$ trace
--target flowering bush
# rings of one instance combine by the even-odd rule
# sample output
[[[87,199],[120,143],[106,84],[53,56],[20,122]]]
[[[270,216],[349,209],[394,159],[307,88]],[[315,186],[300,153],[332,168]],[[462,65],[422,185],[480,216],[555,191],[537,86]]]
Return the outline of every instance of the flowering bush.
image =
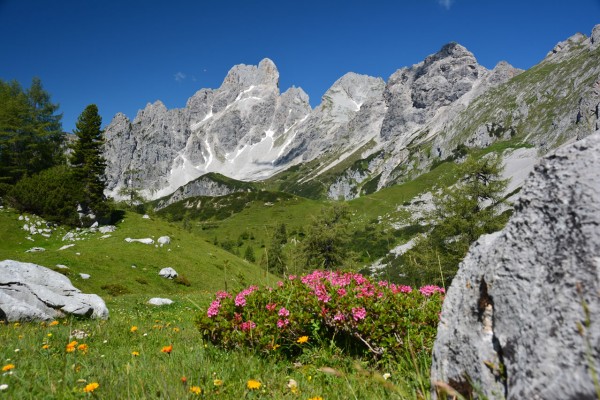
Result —
[[[362,275],[348,272],[315,271],[302,277],[290,276],[285,282],[279,282],[275,288],[251,286],[237,294],[218,292],[216,298],[197,320],[197,324],[204,338],[226,348],[248,346],[267,352],[280,349],[289,354],[298,353],[308,342],[312,345],[327,345],[333,341],[346,350],[369,354],[376,360],[397,356],[402,348],[429,352],[434,340],[445,289],[430,285],[417,290],[407,286],[391,284],[385,281],[373,283]]]

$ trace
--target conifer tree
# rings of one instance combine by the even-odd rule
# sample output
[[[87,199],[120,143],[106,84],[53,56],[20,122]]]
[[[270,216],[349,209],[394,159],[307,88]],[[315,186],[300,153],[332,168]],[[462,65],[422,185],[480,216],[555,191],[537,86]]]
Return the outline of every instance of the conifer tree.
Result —
[[[72,153],[70,158],[70,162],[73,168],[73,173],[81,186],[81,203],[84,213],[93,212],[97,218],[102,218],[107,216],[108,210],[104,194],[105,184],[105,175],[106,162],[102,155],[102,147],[104,143],[103,134],[101,127],[102,122],[96,105],[92,104],[87,106],[78,119],[74,133],[78,137],[72,146]]]
[[[43,88],[39,78],[34,78],[30,88],[24,91],[17,81],[7,82],[0,80],[0,183],[14,184],[25,175],[33,175],[45,169],[64,162],[63,151],[64,136],[62,132],[61,120],[62,114],[56,114],[59,106],[50,102],[50,96]]]
[[[458,168],[459,180],[455,186],[442,190],[434,199],[434,209],[429,217],[432,228],[428,234],[419,238],[413,248],[403,256],[404,262],[404,274],[413,278],[412,284],[420,284],[431,283],[448,285],[458,269],[458,265],[467,253],[471,244],[484,234],[494,232],[502,228],[506,222],[508,216],[501,213],[504,202],[504,193],[508,180],[502,179],[502,158],[497,155],[489,155],[478,159],[470,157]]]

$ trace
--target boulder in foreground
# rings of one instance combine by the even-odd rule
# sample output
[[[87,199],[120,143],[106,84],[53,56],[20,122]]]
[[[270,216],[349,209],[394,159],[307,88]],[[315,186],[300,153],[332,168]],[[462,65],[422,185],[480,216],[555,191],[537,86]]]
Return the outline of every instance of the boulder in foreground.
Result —
[[[108,318],[109,312],[103,300],[95,294],[85,294],[73,286],[67,277],[50,269],[34,264],[8,260],[0,261],[0,320],[16,321],[50,320],[70,315],[104,319]]]
[[[526,182],[512,218],[501,232],[484,236],[471,248],[449,290],[444,305],[433,352],[432,383],[441,386],[448,384],[466,397],[483,395],[490,399],[597,399],[591,369],[600,372],[600,222],[600,134],[595,134],[566,147],[543,159]]]

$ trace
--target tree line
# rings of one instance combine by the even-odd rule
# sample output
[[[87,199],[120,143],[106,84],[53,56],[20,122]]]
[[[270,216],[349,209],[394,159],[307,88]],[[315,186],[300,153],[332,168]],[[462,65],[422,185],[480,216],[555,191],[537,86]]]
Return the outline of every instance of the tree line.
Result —
[[[0,196],[5,202],[23,212],[35,213],[53,222],[77,226],[85,226],[97,221],[109,220],[111,211],[104,193],[105,183],[104,173],[106,162],[102,156],[103,136],[101,117],[95,104],[88,105],[78,118],[72,141],[62,128],[62,114],[58,113],[59,105],[52,102],[50,94],[45,90],[39,78],[33,78],[30,88],[24,88],[16,81],[7,82],[0,79]]]

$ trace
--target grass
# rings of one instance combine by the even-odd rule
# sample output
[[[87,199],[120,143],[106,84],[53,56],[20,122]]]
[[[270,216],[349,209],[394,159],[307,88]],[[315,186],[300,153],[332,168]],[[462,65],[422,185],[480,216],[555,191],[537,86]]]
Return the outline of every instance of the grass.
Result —
[[[50,398],[72,399],[86,397],[83,391],[86,385],[95,382],[99,384],[92,396],[103,399],[144,398],[184,399],[196,397],[190,390],[193,385],[202,389],[202,398],[248,398],[281,399],[290,398],[307,399],[319,396],[325,399],[415,399],[422,383],[427,381],[429,360],[419,360],[419,369],[415,369],[409,355],[406,361],[385,371],[372,371],[358,361],[346,358],[334,349],[313,349],[307,346],[307,351],[296,360],[286,359],[275,354],[267,357],[242,349],[227,352],[202,341],[193,321],[197,313],[196,304],[207,304],[207,295],[175,296],[173,305],[160,307],[146,306],[140,296],[130,295],[109,300],[110,319],[105,321],[65,319],[55,326],[37,323],[6,324],[0,326],[0,366],[14,364],[14,370],[0,375],[0,384],[7,384],[8,388],[0,397],[41,399]],[[66,345],[73,340],[88,346],[87,354],[80,351],[66,353]],[[73,339],[68,336],[74,329],[86,332],[89,336],[83,339]],[[248,390],[247,383],[251,378],[261,383],[259,390]],[[288,385],[291,378],[297,383],[298,392],[294,394]],[[171,354],[160,351],[166,346],[172,346]],[[387,381],[383,377],[384,372],[392,376]],[[215,380],[223,381],[221,386],[215,386]]]
[[[101,287],[119,284],[133,294],[145,294],[151,297],[160,294],[193,293],[199,290],[211,292],[220,289],[225,285],[235,285],[239,277],[249,281],[260,281],[271,282],[276,279],[255,265],[244,261],[176,225],[157,219],[148,220],[135,213],[127,213],[111,237],[103,239],[100,232],[83,235],[83,240],[72,242],[60,240],[67,231],[61,227],[49,238],[34,235],[35,243],[26,239],[27,233],[22,228],[25,221],[18,221],[18,214],[5,210],[0,213],[0,260],[11,259],[43,265],[61,272],[68,276],[76,287],[84,291],[105,295],[109,293]],[[164,267],[172,267],[189,281],[190,286],[181,285],[158,276],[158,272]],[[172,243],[162,246],[125,242],[124,238],[157,238],[169,235]],[[24,251],[35,246],[46,248],[45,252],[28,254]],[[86,280],[80,278],[79,273],[91,274],[91,278]],[[76,245],[64,250],[58,250],[69,242]],[[54,268],[58,263],[70,268],[66,270]]]
[[[267,356],[242,348],[226,351],[212,344],[203,342],[194,322],[202,309],[206,310],[214,291],[228,287],[231,291],[248,284],[273,285],[277,278],[266,274],[255,265],[246,263],[178,226],[158,219],[147,220],[134,213],[127,213],[110,238],[100,239],[101,233],[90,233],[66,250],[57,250],[65,244],[60,238],[68,231],[59,227],[49,239],[34,235],[35,243],[28,240],[16,213],[4,209],[0,211],[0,258],[31,262],[50,267],[62,263],[70,268],[63,271],[82,292],[99,294],[106,302],[110,312],[109,320],[62,319],[56,326],[45,323],[0,323],[0,368],[14,366],[11,370],[0,372],[0,385],[8,385],[0,394],[0,398],[39,399],[71,399],[89,397],[108,399],[195,398],[191,388],[200,388],[202,398],[325,399],[414,399],[427,392],[430,360],[427,356],[416,360],[408,350],[404,359],[377,371],[363,360],[347,356],[333,344],[327,347],[306,346],[304,352],[292,360],[276,353]],[[191,283],[189,287],[158,277],[158,269],[171,265]],[[166,235],[171,236],[171,244],[163,247],[125,242],[125,238],[159,237]],[[168,297],[175,301],[171,306],[155,307],[147,304],[149,297]],[[74,340],[87,346],[87,351],[66,352],[66,346]],[[248,389],[247,384],[252,378],[262,384],[258,390]],[[24,253],[33,246],[46,247],[45,253]],[[87,337],[80,339],[69,337],[74,330],[86,332]],[[92,382],[100,385],[90,393],[83,392]],[[292,378],[298,384],[294,392],[288,385]],[[82,280],[78,273],[90,273],[91,279]],[[160,351],[166,346],[172,346],[171,354]],[[386,380],[383,373],[391,376]]]

